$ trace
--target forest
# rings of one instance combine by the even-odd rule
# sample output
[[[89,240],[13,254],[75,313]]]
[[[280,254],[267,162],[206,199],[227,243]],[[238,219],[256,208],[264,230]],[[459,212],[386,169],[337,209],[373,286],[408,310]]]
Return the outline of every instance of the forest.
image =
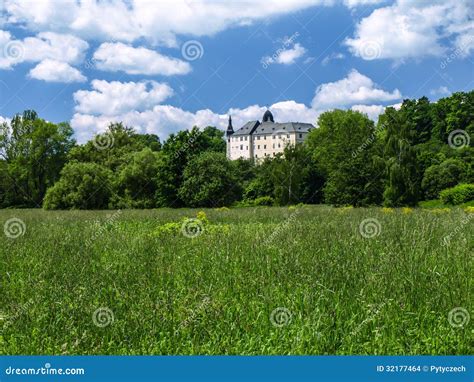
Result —
[[[416,206],[422,203],[452,205],[468,203],[474,199],[474,149],[471,140],[474,130],[474,91],[456,93],[432,103],[426,97],[405,100],[400,108],[387,107],[376,124],[361,112],[346,110],[332,110],[322,114],[304,144],[285,148],[284,154],[269,158],[257,164],[249,160],[227,160],[224,132],[214,127],[193,128],[172,134],[162,143],[157,135],[138,133],[131,127],[118,123],[110,124],[107,131],[97,135],[85,144],[77,144],[69,123],[53,123],[40,118],[35,111],[27,110],[0,125],[0,208],[89,209],[142,209],[168,207],[205,207],[310,204],[326,204],[338,206]]]

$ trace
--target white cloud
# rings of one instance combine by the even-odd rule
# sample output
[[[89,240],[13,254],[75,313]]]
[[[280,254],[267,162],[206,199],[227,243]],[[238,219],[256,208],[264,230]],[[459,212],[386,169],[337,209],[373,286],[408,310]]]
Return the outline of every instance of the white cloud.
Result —
[[[142,47],[137,48],[121,43],[103,43],[94,54],[93,59],[98,69],[109,71],[122,71],[131,74],[154,75],[160,74],[170,76],[168,75],[185,74],[191,71],[191,66],[187,62],[177,59],[165,56],[153,50]]]
[[[281,64],[288,65],[293,64],[298,58],[302,56],[306,53],[306,49],[298,43],[296,43],[292,48],[281,51],[276,60],[276,62]]]
[[[331,61],[336,60],[344,59],[345,57],[345,55],[341,53],[333,53],[329,55],[323,58],[323,59],[321,62],[322,65],[325,66],[331,62]]]
[[[388,92],[378,88],[370,78],[359,73],[356,69],[350,71],[347,77],[337,81],[320,85],[316,90],[312,103],[313,108],[318,109],[327,109],[341,107],[345,107],[356,104],[371,104],[375,102],[383,102],[401,99],[401,92],[397,89],[391,92]]]
[[[431,95],[436,96],[447,96],[451,94],[451,91],[445,86],[440,86],[439,88],[433,89],[430,92]]]
[[[61,6],[54,0],[29,1],[15,0],[3,0],[9,22],[24,25],[33,30],[50,30],[62,33],[69,32],[87,39],[95,39],[101,41],[122,41],[131,42],[144,38],[155,43],[163,43],[171,46],[176,44],[176,35],[210,36],[231,27],[250,24],[258,20],[263,20],[304,9],[316,5],[333,4],[334,0],[262,0],[221,2],[200,0],[162,0],[155,2],[147,0],[115,1],[102,1],[94,0],[61,2]]]
[[[226,114],[218,114],[208,109],[199,110],[193,113],[170,105],[155,105],[154,107],[143,111],[130,111],[112,116],[75,113],[71,121],[71,125],[74,129],[79,142],[84,142],[92,137],[97,132],[104,131],[110,122],[122,121],[127,125],[132,126],[141,133],[151,133],[159,135],[161,139],[166,139],[169,134],[180,130],[187,129],[197,126],[202,128],[209,125],[223,129],[227,127],[228,114],[232,115],[234,128],[239,128],[250,120],[260,120],[267,107],[255,105],[242,109],[231,108]],[[315,123],[319,112],[311,109],[294,101],[283,101],[270,106],[276,121],[297,121]]]
[[[358,111],[367,115],[371,120],[376,121],[378,120],[378,116],[384,112],[386,106],[380,105],[353,105],[350,110]]]
[[[22,62],[39,62],[48,59],[64,62],[72,64],[81,62],[84,58],[85,53],[88,48],[88,43],[74,36],[47,32],[40,33],[35,37],[28,37],[22,40],[13,39],[10,33],[6,31],[0,31],[0,69],[9,69],[13,66]]]
[[[286,39],[283,43],[282,47],[276,50],[276,52],[271,56],[265,56],[261,58],[262,67],[266,68],[270,65],[275,63],[280,64],[286,65],[290,65],[296,62],[296,60],[302,56],[306,53],[306,49],[302,45],[298,43],[293,43],[292,39]]]
[[[6,122],[7,123],[9,124],[11,121],[11,119],[9,118],[4,117],[0,116],[0,125]]]
[[[166,85],[152,81],[136,83],[132,82],[126,83],[93,80],[92,85],[93,91],[79,91],[75,93],[76,111],[71,121],[71,125],[74,129],[79,142],[84,142],[98,132],[104,131],[110,122],[122,122],[133,127],[140,133],[151,133],[159,135],[161,139],[166,139],[169,134],[195,126],[202,127],[211,125],[222,129],[226,129],[228,114],[232,115],[234,128],[239,128],[249,120],[261,120],[266,107],[258,105],[252,105],[242,109],[232,108],[222,115],[207,109],[191,112],[171,105],[159,104],[172,95],[172,89]],[[401,93],[397,89],[391,93],[378,88],[371,79],[353,70],[346,78],[318,86],[312,108],[292,100],[275,103],[269,107],[274,115],[275,121],[285,122],[290,121],[308,122],[315,124],[318,117],[322,112],[337,107],[362,111],[375,120],[385,107],[373,103],[401,99]]]
[[[49,59],[45,59],[32,69],[30,70],[29,75],[32,78],[49,82],[61,82],[65,83],[82,82],[86,81],[86,77],[82,75],[80,71],[66,63],[53,60]]]
[[[472,21],[474,17],[474,2],[470,0],[437,0],[416,2],[405,0],[398,0],[395,4],[374,10],[369,16],[361,20],[357,26],[354,38],[345,39],[345,43],[353,54],[366,60],[379,59],[393,59],[399,61],[406,59],[427,56],[439,56],[446,52],[447,44],[458,48],[464,43],[464,50],[467,55],[474,46],[472,36],[474,32],[474,25]]]
[[[166,84],[153,81],[133,82],[124,83],[116,81],[108,82],[104,80],[93,80],[91,84],[93,90],[80,90],[74,93],[74,99],[77,104],[75,110],[80,113],[112,116],[132,111],[140,111],[148,109],[161,102],[173,95],[173,89]]]
[[[344,0],[343,2],[346,7],[351,8],[351,9],[359,6],[363,6],[379,4],[385,1],[386,0]]]

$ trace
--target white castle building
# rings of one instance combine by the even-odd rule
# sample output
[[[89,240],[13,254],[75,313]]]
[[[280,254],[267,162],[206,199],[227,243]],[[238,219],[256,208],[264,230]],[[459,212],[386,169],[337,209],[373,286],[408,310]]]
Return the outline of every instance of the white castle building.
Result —
[[[227,145],[227,157],[232,160],[241,158],[259,161],[268,156],[274,156],[278,153],[282,153],[287,145],[294,145],[298,143],[302,143],[306,138],[309,132],[314,126],[309,123],[291,122],[279,123],[275,123],[271,112],[268,110],[263,114],[262,122],[256,121],[249,121],[234,133],[231,116],[229,116],[229,122],[226,133]]]

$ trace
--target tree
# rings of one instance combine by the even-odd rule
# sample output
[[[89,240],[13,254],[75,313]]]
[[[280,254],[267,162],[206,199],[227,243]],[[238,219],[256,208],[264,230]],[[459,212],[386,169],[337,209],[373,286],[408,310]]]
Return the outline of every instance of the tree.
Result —
[[[117,192],[117,196],[113,198],[113,203],[116,207],[123,208],[154,208],[156,204],[157,181],[156,180],[160,167],[161,153],[153,152],[150,148],[146,148],[141,151],[129,155],[127,162],[119,169],[117,178],[114,182]]]
[[[320,198],[320,194],[323,184],[323,178],[318,172],[310,151],[305,145],[288,145],[284,150],[283,154],[278,156],[273,159],[271,169],[271,178],[273,182],[273,194],[278,205],[284,205],[300,203],[309,203]]]
[[[241,193],[240,186],[237,181],[238,180],[234,163],[228,160],[224,154],[212,152],[203,152],[198,156],[189,161],[184,171],[182,185],[179,190],[179,196],[188,205],[192,207],[219,207],[231,204],[238,199]]]
[[[384,124],[386,131],[384,152],[385,156],[388,179],[387,186],[384,192],[384,203],[389,206],[399,206],[408,205],[412,206],[417,205],[420,195],[421,178],[417,163],[417,151],[414,145],[414,131],[405,114],[402,110],[398,111],[389,106],[378,122]]]
[[[105,209],[109,207],[109,203],[112,193],[112,183],[113,173],[105,167],[94,163],[89,163],[69,162],[63,169],[59,180],[53,187],[49,188],[44,199],[43,207],[46,209]]]
[[[383,168],[377,158],[380,154],[380,150],[377,144],[377,138],[379,131],[375,129],[374,124],[366,115],[353,111],[335,110],[321,114],[318,122],[319,128],[311,131],[307,140],[307,144],[312,153],[320,178],[324,177],[326,181],[324,187],[324,202],[339,205],[361,205],[380,203],[383,186]]]
[[[272,177],[273,169],[273,165],[274,161],[270,157],[266,157],[255,169],[255,175],[249,180],[244,189],[243,196],[245,201],[252,201],[258,198],[265,197],[269,197],[274,198],[274,181]]]
[[[139,151],[147,147],[154,151],[160,151],[161,145],[158,136],[150,134],[142,135],[136,133],[133,128],[126,126],[121,123],[111,123],[104,133],[97,134],[94,138],[83,145],[77,146],[72,150],[69,156],[69,161],[90,162],[97,163],[107,167],[113,171],[117,169],[126,162],[129,154]]]
[[[439,165],[432,165],[425,171],[422,183],[422,187],[426,199],[436,199],[439,197],[439,193],[443,190],[454,186],[461,182],[466,177],[466,165],[460,159],[448,159]]]
[[[187,201],[180,198],[179,190],[183,182],[183,176],[185,168],[192,159],[207,151],[214,152],[225,153],[225,142],[223,138],[223,132],[214,127],[207,127],[202,131],[195,127],[190,130],[179,131],[177,134],[171,134],[168,139],[164,142],[162,150],[164,154],[163,159],[160,165],[159,174],[157,178],[157,202],[159,207],[179,207],[187,205]]]
[[[6,196],[9,201],[10,205],[25,206],[37,206],[41,204],[48,187],[52,186],[59,176],[61,170],[66,162],[68,153],[76,142],[72,138],[73,132],[68,123],[54,124],[39,118],[35,112],[27,110],[21,115],[15,115],[10,124],[4,123],[0,126],[0,154],[5,162],[2,176],[7,178],[11,185]]]

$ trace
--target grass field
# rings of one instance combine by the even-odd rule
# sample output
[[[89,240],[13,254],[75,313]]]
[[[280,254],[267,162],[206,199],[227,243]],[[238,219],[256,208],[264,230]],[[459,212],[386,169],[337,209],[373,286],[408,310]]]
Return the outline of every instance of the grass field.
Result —
[[[184,218],[195,218],[199,210],[64,211],[0,210],[0,222],[5,231],[0,234],[0,310],[0,354],[469,354],[472,350],[472,322],[468,319],[472,308],[474,215],[461,210],[384,210],[380,208],[360,209],[303,206],[298,208],[254,208],[223,210],[205,210],[198,220],[182,222]]]

